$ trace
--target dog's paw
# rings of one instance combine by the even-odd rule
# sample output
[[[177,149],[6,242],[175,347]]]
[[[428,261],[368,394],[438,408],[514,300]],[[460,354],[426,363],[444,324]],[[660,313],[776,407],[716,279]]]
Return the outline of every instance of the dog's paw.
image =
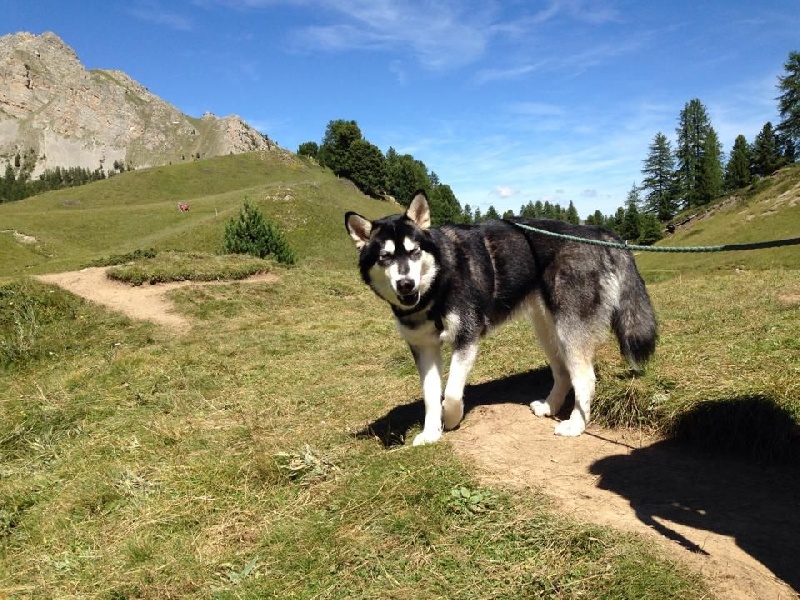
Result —
[[[538,417],[552,416],[552,411],[551,407],[547,401],[540,400],[536,400],[530,403],[530,407],[534,414]]]
[[[423,431],[414,437],[413,443],[412,441],[413,446],[417,446],[434,443],[438,441],[441,437],[441,431]]]
[[[585,422],[581,419],[572,419],[571,419],[560,422],[555,428],[555,434],[566,437],[575,437],[581,435],[585,429]]]
[[[444,429],[451,430],[457,427],[460,423],[463,417],[464,411],[464,406],[461,400],[450,401],[446,400],[443,404],[443,421]]]

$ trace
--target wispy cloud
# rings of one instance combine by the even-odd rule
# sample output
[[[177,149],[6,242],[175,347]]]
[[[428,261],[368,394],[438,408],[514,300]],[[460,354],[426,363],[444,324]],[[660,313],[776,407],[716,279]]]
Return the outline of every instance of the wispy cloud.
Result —
[[[156,2],[139,2],[128,9],[128,13],[136,18],[170,28],[179,31],[191,31],[193,28],[193,23],[190,18],[163,8]]]
[[[533,64],[526,64],[505,68],[495,68],[479,70],[473,78],[473,82],[478,85],[483,85],[492,82],[514,80],[530,75],[540,70],[547,65],[547,61],[541,61]]]
[[[499,185],[490,193],[494,196],[504,199],[509,199],[519,194],[519,190],[515,189],[511,186]]]
[[[297,30],[294,34],[296,46],[303,48],[315,47],[324,50],[398,50],[410,52],[428,69],[441,69],[466,64],[479,58],[485,51],[489,39],[487,29],[488,15],[486,10],[462,10],[459,5],[441,1],[422,4],[411,2],[348,0],[329,0],[321,4],[340,21],[327,24],[307,27]]]
[[[347,51],[351,50],[404,52],[413,57],[426,69],[439,70],[459,67],[477,62],[487,54],[492,44],[501,39],[524,40],[536,32],[536,28],[556,18],[596,25],[618,20],[618,13],[607,5],[601,6],[591,0],[551,0],[541,9],[506,17],[501,4],[476,1],[435,0],[194,0],[201,5],[217,5],[240,10],[269,9],[282,6],[314,8],[318,23],[297,28],[287,33],[295,51]],[[501,68],[483,70],[477,77],[478,83],[522,77],[538,69],[541,65],[535,61]]]

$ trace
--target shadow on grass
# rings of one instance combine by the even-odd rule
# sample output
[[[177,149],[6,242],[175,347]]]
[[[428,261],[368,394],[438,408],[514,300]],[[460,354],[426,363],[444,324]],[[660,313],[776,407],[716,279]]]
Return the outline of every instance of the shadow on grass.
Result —
[[[702,546],[702,534],[690,541],[666,523],[673,523],[734,538],[739,547],[796,590],[800,592],[800,571],[797,567],[800,550],[800,441],[794,420],[773,402],[763,397],[745,397],[703,403],[679,417],[672,430],[673,438],[633,451],[629,454],[606,457],[595,462],[589,471],[599,476],[598,487],[609,490],[627,499],[640,521],[666,537],[695,552],[709,554]]]
[[[545,398],[552,386],[553,381],[549,366],[491,381],[467,386],[464,393],[465,415],[478,406],[496,404],[529,404],[532,400]],[[422,399],[396,406],[385,415],[377,419],[355,434],[360,438],[376,438],[387,448],[403,445],[410,430],[416,426],[422,426],[424,418],[424,405]],[[565,404],[564,410],[570,410],[572,393]]]

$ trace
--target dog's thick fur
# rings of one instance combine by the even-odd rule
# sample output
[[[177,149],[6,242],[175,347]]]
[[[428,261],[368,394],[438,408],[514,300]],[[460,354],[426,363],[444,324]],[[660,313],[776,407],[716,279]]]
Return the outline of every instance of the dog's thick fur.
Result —
[[[654,352],[657,334],[655,315],[646,289],[629,251],[567,241],[525,230],[511,220],[489,221],[473,226],[430,227],[430,211],[425,195],[418,193],[405,213],[371,221],[351,211],[345,215],[345,225],[359,252],[361,279],[392,307],[399,331],[410,347],[418,369],[424,395],[425,415],[423,431],[414,438],[414,445],[436,442],[443,430],[457,427],[463,416],[463,390],[476,357],[480,338],[515,314],[526,313],[532,318],[534,329],[548,359],[555,384],[546,399],[532,401],[531,408],[536,416],[554,416],[559,412],[570,389],[574,389],[575,407],[569,419],[556,424],[556,435],[579,436],[588,424],[595,385],[593,362],[595,349],[613,329],[623,354],[637,370]],[[518,221],[546,230],[594,239],[620,241],[603,229],[548,220]],[[442,344],[453,344],[452,360],[442,402]]]

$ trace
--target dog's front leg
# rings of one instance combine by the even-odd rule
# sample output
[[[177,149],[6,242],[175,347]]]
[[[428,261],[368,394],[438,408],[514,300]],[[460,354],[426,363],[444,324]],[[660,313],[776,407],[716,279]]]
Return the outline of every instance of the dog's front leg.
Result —
[[[448,430],[453,429],[462,421],[464,410],[463,393],[466,382],[477,355],[478,349],[478,343],[474,342],[460,347],[454,348],[444,395],[443,414],[444,428]]]
[[[422,432],[415,436],[413,442],[414,446],[435,442],[440,439],[442,432],[441,376],[442,368],[442,363],[440,346],[436,345],[431,346],[411,347],[418,370],[423,392],[425,411],[425,418]]]

